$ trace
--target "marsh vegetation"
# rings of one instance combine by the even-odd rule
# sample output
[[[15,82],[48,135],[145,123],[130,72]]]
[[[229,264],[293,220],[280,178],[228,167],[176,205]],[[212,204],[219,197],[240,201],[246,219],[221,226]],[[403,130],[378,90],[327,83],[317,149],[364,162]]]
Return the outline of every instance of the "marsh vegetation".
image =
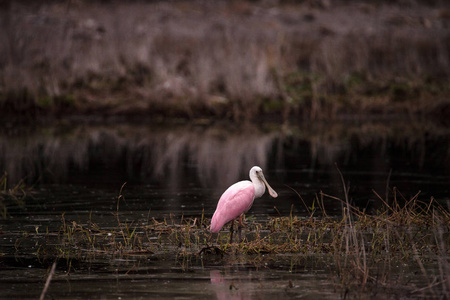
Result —
[[[437,5],[412,1],[407,5],[380,1],[370,4],[353,1],[334,3],[323,1],[307,1],[299,3],[225,2],[210,4],[204,2],[104,3],[77,2],[25,5],[11,1],[0,9],[1,28],[0,33],[0,103],[2,110],[32,118],[44,115],[56,116],[77,114],[158,116],[191,118],[208,117],[248,120],[265,114],[279,118],[329,119],[348,114],[411,115],[445,114],[449,112],[450,29],[450,8],[442,1]]]

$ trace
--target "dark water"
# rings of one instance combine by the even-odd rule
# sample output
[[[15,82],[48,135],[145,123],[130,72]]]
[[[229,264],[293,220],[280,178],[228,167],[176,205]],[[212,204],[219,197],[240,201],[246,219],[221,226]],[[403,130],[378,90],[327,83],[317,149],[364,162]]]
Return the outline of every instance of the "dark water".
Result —
[[[248,171],[254,164],[262,167],[269,182],[279,194],[277,200],[265,195],[254,203],[247,217],[262,220],[268,216],[289,215],[291,211],[297,216],[307,216],[307,211],[297,192],[310,207],[319,191],[344,199],[343,187],[337,168],[341,170],[353,204],[373,212],[382,205],[374,191],[383,197],[392,197],[392,188],[396,187],[407,200],[421,191],[418,198],[428,200],[433,197],[446,207],[450,197],[450,129],[430,123],[367,122],[363,123],[306,124],[288,126],[248,126],[185,124],[168,126],[139,124],[77,124],[65,123],[52,126],[18,128],[5,126],[0,136],[0,170],[6,171],[10,189],[22,179],[33,189],[23,203],[9,198],[2,199],[6,217],[0,221],[0,288],[6,297],[36,298],[42,290],[50,263],[38,260],[33,253],[39,250],[32,244],[17,246],[17,240],[28,233],[58,230],[62,214],[69,220],[85,223],[91,219],[104,228],[116,226],[114,213],[119,209],[121,220],[130,222],[173,217],[199,217],[203,213],[210,218],[221,194],[231,183],[248,178]],[[57,276],[52,282],[48,295],[57,298],[170,298],[178,296],[226,299],[269,298],[278,296],[334,299],[343,296],[342,290],[337,289],[329,270],[333,259],[290,255],[275,255],[269,262],[260,264],[249,263],[249,257],[194,259],[186,264],[173,257],[163,259],[143,256],[96,260],[73,267],[72,275],[63,276],[68,267],[63,261],[58,263]],[[328,215],[341,215],[341,202],[327,198],[324,202]],[[125,182],[122,192],[123,198],[118,202],[119,191]],[[396,270],[401,274],[408,266]]]
[[[377,208],[376,197],[372,190],[385,197],[387,189],[397,188],[407,199],[421,190],[421,197],[428,199],[432,197],[444,202],[449,199],[450,181],[450,129],[426,123],[370,123],[310,124],[287,127],[262,128],[249,126],[235,127],[228,125],[216,126],[186,125],[170,126],[113,124],[105,125],[82,125],[60,124],[56,126],[37,128],[5,128],[0,137],[0,170],[7,171],[10,187],[23,178],[29,185],[38,182],[38,193],[44,196],[46,203],[61,201],[57,209],[73,211],[88,206],[92,209],[109,210],[115,204],[108,201],[116,198],[123,183],[128,182],[123,193],[131,210],[170,211],[177,214],[194,214],[204,208],[207,213],[212,213],[219,195],[232,183],[248,178],[248,171],[254,164],[262,167],[270,183],[281,194],[277,200],[263,196],[252,209],[255,214],[272,214],[275,205],[282,214],[290,211],[292,205],[300,213],[304,210],[294,190],[301,194],[306,202],[310,202],[319,191],[338,197],[343,197],[343,189],[337,168],[341,169],[354,205]],[[327,203],[330,210],[339,208],[332,203]],[[81,200],[77,193],[86,194]]]

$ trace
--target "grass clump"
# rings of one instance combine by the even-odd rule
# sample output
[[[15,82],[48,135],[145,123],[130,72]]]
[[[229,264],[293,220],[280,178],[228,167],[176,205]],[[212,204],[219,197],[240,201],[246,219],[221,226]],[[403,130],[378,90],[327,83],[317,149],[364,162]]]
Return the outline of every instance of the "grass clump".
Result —
[[[22,209],[25,207],[25,199],[31,195],[31,188],[25,185],[24,181],[22,179],[12,187],[8,189],[8,175],[6,171],[0,178],[0,218],[5,219],[9,217],[8,211],[8,207],[12,206]]]
[[[327,216],[323,208],[317,209],[308,217],[291,216],[285,217],[270,217],[264,222],[249,221],[245,226],[242,240],[229,242],[227,229],[216,235],[209,233],[209,220],[204,216],[186,218],[182,216],[179,220],[174,216],[158,220],[153,217],[145,222],[124,222],[116,215],[117,227],[103,229],[91,220],[86,224],[67,220],[63,213],[61,220],[61,226],[59,232],[48,234],[48,238],[54,236],[58,237],[58,252],[69,254],[84,252],[100,252],[108,254],[123,254],[139,252],[158,253],[166,252],[190,255],[202,254],[216,248],[223,254],[237,253],[242,254],[253,254],[270,253],[274,254],[291,253],[307,254],[318,253],[327,253],[341,255],[347,255],[351,253],[370,257],[374,260],[384,259],[387,254],[403,259],[411,258],[417,250],[422,254],[428,251],[433,254],[442,245],[436,242],[438,232],[443,232],[438,236],[445,238],[444,245],[449,244],[450,213],[432,198],[427,202],[419,200],[418,194],[401,205],[395,198],[393,204],[387,205],[376,214],[369,214],[353,206],[344,207],[342,217]],[[321,192],[320,197],[338,199]],[[394,196],[400,193],[394,189]]]

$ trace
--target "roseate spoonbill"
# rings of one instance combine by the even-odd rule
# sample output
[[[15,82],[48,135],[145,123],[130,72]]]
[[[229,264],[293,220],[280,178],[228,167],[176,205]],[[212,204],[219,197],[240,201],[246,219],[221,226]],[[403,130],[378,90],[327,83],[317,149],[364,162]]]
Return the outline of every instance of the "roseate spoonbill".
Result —
[[[270,186],[266,180],[260,167],[255,166],[250,169],[249,176],[251,181],[246,180],[238,182],[232,185],[223,193],[218,202],[216,210],[212,218],[210,230],[215,233],[219,232],[222,227],[228,222],[232,221],[231,226],[230,241],[232,240],[234,219],[240,216],[239,220],[240,226],[242,215],[250,209],[255,198],[259,198],[264,194],[266,185],[267,186],[269,193],[272,197],[276,198],[278,195]]]

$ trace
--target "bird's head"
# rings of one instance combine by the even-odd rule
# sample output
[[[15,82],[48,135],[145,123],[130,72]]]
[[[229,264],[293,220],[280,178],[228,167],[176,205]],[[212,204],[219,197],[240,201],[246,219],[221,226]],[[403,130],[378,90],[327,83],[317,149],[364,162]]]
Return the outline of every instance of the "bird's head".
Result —
[[[250,178],[252,179],[255,177],[264,184],[267,188],[269,193],[272,197],[276,198],[278,195],[271,187],[268,183],[264,176],[262,169],[258,166],[255,166],[251,168],[250,173]]]

